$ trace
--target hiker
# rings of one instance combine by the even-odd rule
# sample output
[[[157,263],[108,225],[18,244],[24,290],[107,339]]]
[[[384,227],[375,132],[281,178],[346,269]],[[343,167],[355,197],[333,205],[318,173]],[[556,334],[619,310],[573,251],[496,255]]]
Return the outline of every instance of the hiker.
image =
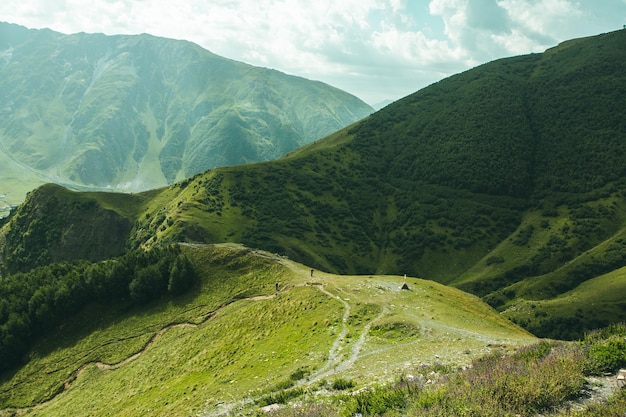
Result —
[[[275,285],[276,291],[277,294],[279,291],[279,284],[278,281]]]
[[[314,273],[314,269],[311,269],[311,277],[313,277]]]

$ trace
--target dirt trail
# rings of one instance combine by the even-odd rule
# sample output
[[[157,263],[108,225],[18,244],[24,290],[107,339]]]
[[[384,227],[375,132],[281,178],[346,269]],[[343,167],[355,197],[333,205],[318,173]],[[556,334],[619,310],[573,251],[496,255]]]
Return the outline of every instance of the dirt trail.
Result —
[[[353,346],[351,350],[351,355],[349,359],[343,363],[341,365],[338,369],[338,371],[342,371],[348,368],[353,365],[360,356],[361,350],[366,340],[372,325],[386,315],[389,312],[384,307],[380,314],[365,325],[357,341]]]
[[[174,328],[191,327],[195,328],[209,320],[225,308],[231,304],[238,301],[259,301],[273,299],[278,294],[271,294],[269,295],[262,295],[245,298],[237,298],[225,303],[213,311],[203,315],[197,323],[190,322],[174,323],[169,324],[157,331],[139,351],[119,362],[111,364],[100,361],[90,361],[83,364],[70,374],[60,386],[58,390],[45,400],[30,407],[13,409],[9,410],[16,415],[22,415],[28,412],[41,408],[69,389],[76,380],[89,366],[96,366],[99,370],[106,371],[110,371],[118,369],[136,360],[145,352],[167,331]],[[274,260],[296,271],[295,263],[278,255],[272,254],[268,252],[257,250],[250,250],[256,256]],[[212,245],[200,244],[192,244],[182,243],[182,245],[192,247],[206,247]],[[225,244],[224,246],[231,246],[240,249],[245,248],[240,245],[233,245]],[[1,415],[7,410],[0,410]]]
[[[90,365],[94,365],[101,370],[116,370],[140,357],[147,350],[167,331],[176,328],[195,328],[212,318],[222,310],[233,302],[224,305],[204,317],[198,324],[189,322],[178,323],[174,323],[166,326],[154,334],[150,339],[138,352],[119,362],[112,364],[108,364],[100,361],[94,362],[89,362],[84,364],[67,379],[64,383],[64,390],[68,389],[72,382]],[[276,297],[276,293],[270,295],[266,295],[250,297],[236,300],[237,301],[257,301],[268,300]]]
[[[278,294],[270,294],[238,299],[234,299],[222,305],[214,311],[204,315],[198,323],[186,322],[168,324],[155,333],[138,352],[119,362],[111,364],[99,361],[94,361],[86,362],[74,371],[70,375],[62,384],[58,390],[47,399],[31,407],[11,409],[10,411],[16,415],[22,415],[28,412],[41,408],[69,389],[71,386],[89,366],[94,366],[103,371],[110,371],[118,369],[132,362],[137,359],[144,353],[167,331],[176,328],[196,328],[211,319],[221,311],[233,303],[240,301],[259,301],[273,299]],[[5,410],[0,410],[0,416]]]
[[[347,322],[351,311],[350,305],[340,297],[331,293],[322,286],[318,285],[319,290],[330,297],[339,300],[344,306],[344,312],[341,323],[341,329],[329,351],[328,355],[328,359],[325,365],[311,376],[307,382],[309,384],[316,382],[334,372],[332,368],[337,366],[340,361],[340,353],[344,346],[348,330]]]
[[[306,381],[302,381],[299,385],[312,385],[318,381],[343,371],[347,369],[353,365],[359,357],[362,348],[366,340],[372,325],[389,312],[385,309],[376,317],[367,323],[363,328],[356,342],[352,344],[349,357],[345,358],[345,356],[342,352],[347,345],[346,338],[348,331],[347,323],[351,310],[350,304],[339,296],[332,293],[319,284],[320,291],[332,298],[339,300],[344,306],[344,313],[342,319],[342,329],[333,344],[329,352],[327,362],[324,366],[309,377]]]
[[[351,306],[346,299],[329,291],[317,277],[312,277],[314,281],[294,286],[310,285],[315,287],[324,294],[333,299],[337,300],[343,304],[344,310],[341,321],[341,328],[328,352],[328,358],[324,366],[316,371],[307,378],[299,381],[295,386],[300,387],[311,386],[321,380],[345,370],[352,366],[361,355],[361,351],[366,341],[372,325],[389,313],[386,308],[376,317],[368,322],[360,332],[358,340],[352,344],[349,355],[346,357],[345,349],[348,345],[347,336],[349,331],[348,322],[351,312]],[[245,398],[238,401],[223,403],[216,409],[202,415],[205,417],[215,417],[228,415],[241,408],[254,402],[253,398]],[[277,261],[290,269],[297,274],[304,274],[308,277],[309,270],[284,257],[255,249],[252,253],[258,256]]]
[[[296,385],[298,387],[305,387],[310,386],[323,379],[343,371],[351,367],[360,356],[361,350],[365,343],[372,325],[386,315],[388,312],[386,308],[376,317],[368,322],[361,331],[358,340],[351,345],[350,354],[346,359],[346,355],[343,351],[348,346],[347,337],[349,331],[348,324],[348,320],[351,313],[351,307],[349,303],[338,295],[334,294],[325,288],[322,283],[316,282],[304,285],[313,285],[323,293],[329,297],[337,300],[342,303],[344,307],[344,311],[341,322],[341,330],[338,334],[329,350],[328,357],[325,365],[305,379],[299,381]],[[245,398],[239,401],[223,403],[217,409],[202,415],[205,417],[216,417],[228,415],[241,408],[254,402],[253,398]]]

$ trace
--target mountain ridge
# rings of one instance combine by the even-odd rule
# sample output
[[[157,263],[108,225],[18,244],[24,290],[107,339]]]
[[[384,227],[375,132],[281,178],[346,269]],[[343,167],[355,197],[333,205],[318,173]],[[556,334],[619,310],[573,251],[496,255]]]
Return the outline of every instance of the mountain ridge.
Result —
[[[256,67],[218,56],[190,42],[160,38],[149,35],[62,34],[49,30],[32,30],[2,22],[0,29],[4,43],[0,60],[0,91],[7,99],[0,115],[0,150],[38,175],[66,185],[136,191],[159,187],[216,166],[232,165],[273,159],[301,145],[326,135],[371,113],[372,109],[356,97],[328,85],[268,69]]]

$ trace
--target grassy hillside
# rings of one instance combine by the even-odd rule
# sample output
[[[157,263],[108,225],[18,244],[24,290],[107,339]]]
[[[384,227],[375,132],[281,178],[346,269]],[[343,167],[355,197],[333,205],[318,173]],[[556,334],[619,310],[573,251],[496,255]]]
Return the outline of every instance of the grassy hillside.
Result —
[[[6,273],[11,273],[64,260],[85,259],[95,261],[121,255],[127,248],[127,240],[134,221],[136,211],[142,204],[142,198],[134,196],[123,196],[111,193],[75,193],[56,185],[48,184],[28,193],[26,203],[11,217],[11,226],[3,237],[0,248],[6,247],[5,257]],[[44,216],[45,220],[32,220]]]
[[[53,182],[80,188],[86,187],[127,191],[145,190],[163,186],[214,167],[272,160],[295,148],[324,136],[360,119],[372,112],[371,107],[352,95],[322,83],[240,63],[213,54],[192,43],[144,35],[132,36],[109,36],[85,33],[66,35],[48,30],[32,30],[6,23],[0,23],[0,92],[4,100],[0,112],[0,159],[7,163],[0,170],[0,179],[4,182],[23,170],[38,184]],[[5,189],[0,187],[1,192],[20,202],[24,193],[33,188]]]
[[[173,242],[209,243],[236,242],[277,253],[327,272],[347,274],[385,274],[418,276],[472,292],[503,312],[525,302],[535,304],[536,314],[515,318],[529,329],[555,337],[582,337],[586,329],[626,320],[626,310],[615,308],[612,299],[598,299],[592,310],[583,308],[578,321],[546,320],[542,305],[581,287],[583,283],[626,266],[624,253],[626,123],[618,109],[626,108],[626,73],[625,30],[571,41],[543,53],[498,60],[441,81],[392,104],[356,124],[292,152],[278,161],[210,170],[165,188],[133,196],[119,196],[109,203],[112,210],[133,221],[126,244],[128,249],[147,248]],[[16,211],[15,219],[3,228],[18,236],[28,231],[29,224],[58,224],[47,211],[31,212],[27,204]],[[3,259],[9,271],[34,265],[32,251],[17,239],[7,239]]]
[[[312,276],[309,268],[272,254],[236,246],[182,246],[183,254],[191,259],[199,278],[194,288],[180,296],[165,295],[145,305],[131,307],[126,302],[93,303],[61,325],[49,328],[27,353],[26,365],[3,375],[0,385],[0,406],[5,414],[13,412],[29,415],[145,415],[149,413],[173,416],[195,414],[208,415],[268,401],[269,395],[290,395],[284,392],[323,391],[338,380],[348,380],[360,387],[392,380],[399,374],[424,364],[462,365],[493,350],[506,351],[537,340],[500,316],[477,298],[440,284],[411,277],[407,279],[410,290],[400,290],[404,278],[389,276],[338,276],[317,271]]]
[[[626,271],[623,267],[608,273],[592,278],[571,290],[550,299],[519,299],[512,302],[504,311],[504,315],[525,327],[530,331],[537,334],[556,335],[563,337],[579,337],[579,329],[601,328],[613,322],[615,317],[623,317],[623,312],[626,307],[623,296],[626,292]]]

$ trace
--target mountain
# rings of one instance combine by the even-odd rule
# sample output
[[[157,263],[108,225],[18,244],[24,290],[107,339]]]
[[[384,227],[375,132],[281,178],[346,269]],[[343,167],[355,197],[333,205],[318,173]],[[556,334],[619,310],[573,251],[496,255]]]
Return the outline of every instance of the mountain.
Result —
[[[375,110],[379,110],[383,108],[392,103],[393,103],[393,100],[384,100],[371,105]]]
[[[93,214],[105,210],[122,225],[125,219],[132,227],[119,251],[153,247],[172,242],[205,243],[236,242],[283,255],[323,271],[347,274],[405,274],[432,280],[475,294],[538,336],[578,339],[587,330],[625,319],[626,267],[626,121],[620,109],[626,108],[626,31],[622,30],[589,38],[571,40],[541,53],[498,60],[445,79],[394,103],[351,126],[301,148],[274,162],[213,169],[164,188],[131,196],[97,193],[73,193],[51,186],[35,190],[2,229],[1,250],[5,273],[15,272],[56,261],[85,258],[95,261],[109,256],[77,249],[72,239],[61,239],[81,224],[88,224],[89,211],[75,223],[61,215],[78,204],[93,204]],[[104,223],[95,223],[89,234],[94,237],[109,233]]]
[[[325,84],[238,62],[218,56],[192,43],[144,35],[132,36],[110,36],[82,33],[67,35],[47,30],[30,30],[14,24],[0,23],[0,95],[2,102],[0,113],[0,175],[4,188],[12,187],[16,179],[28,185],[54,182],[76,188],[103,188],[126,191],[146,190],[166,185],[214,167],[270,160],[298,147],[327,135],[370,114],[374,110],[354,96]],[[13,195],[22,190],[22,194],[32,188],[0,189],[0,193]]]

